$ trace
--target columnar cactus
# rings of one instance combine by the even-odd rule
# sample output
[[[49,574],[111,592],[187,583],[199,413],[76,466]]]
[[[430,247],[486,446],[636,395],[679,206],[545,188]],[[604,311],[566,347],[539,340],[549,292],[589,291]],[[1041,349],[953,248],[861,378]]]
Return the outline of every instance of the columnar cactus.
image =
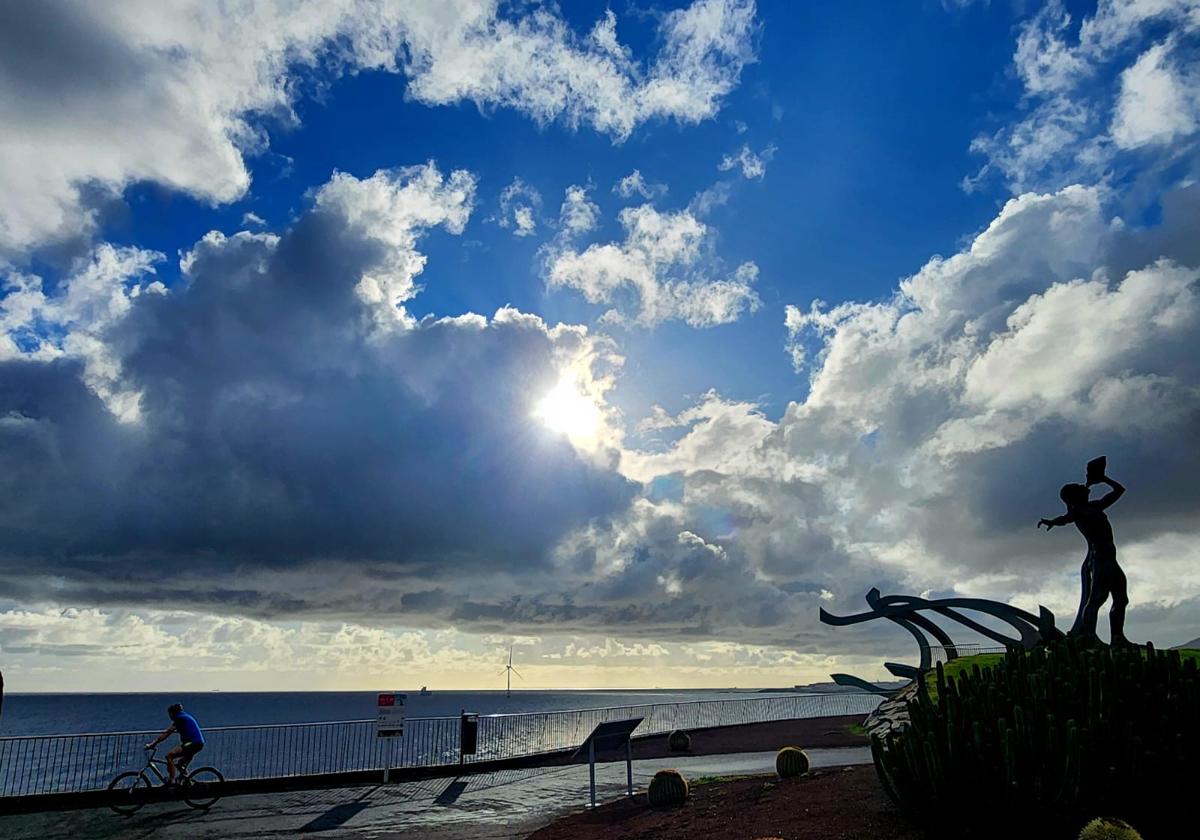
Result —
[[[676,769],[666,769],[656,773],[649,784],[648,791],[648,799],[651,806],[657,807],[675,805],[681,805],[686,801],[689,791],[686,779]]]
[[[776,770],[780,778],[791,778],[801,776],[809,771],[809,760],[807,754],[798,747],[788,746],[779,750],[776,757]]]
[[[937,700],[932,699],[922,679],[908,707],[910,724],[904,731],[873,739],[873,753],[884,787],[906,811],[929,826],[960,837],[1037,823],[1065,836],[1096,812],[1117,810],[1150,832],[1169,815],[1162,802],[1190,801],[1200,740],[1200,672],[1194,659],[1182,660],[1177,651],[1160,652],[1151,647],[1113,647],[1069,639],[1029,651],[1011,650],[999,664],[948,678],[940,664],[936,670]],[[979,824],[980,813],[990,813],[986,826]]]

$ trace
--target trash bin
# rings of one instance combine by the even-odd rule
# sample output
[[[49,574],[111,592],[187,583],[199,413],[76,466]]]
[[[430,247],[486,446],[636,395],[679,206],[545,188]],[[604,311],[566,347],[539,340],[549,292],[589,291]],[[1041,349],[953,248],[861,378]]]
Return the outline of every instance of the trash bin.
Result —
[[[462,712],[461,716],[460,733],[460,756],[476,754],[477,748],[478,726],[478,714]]]

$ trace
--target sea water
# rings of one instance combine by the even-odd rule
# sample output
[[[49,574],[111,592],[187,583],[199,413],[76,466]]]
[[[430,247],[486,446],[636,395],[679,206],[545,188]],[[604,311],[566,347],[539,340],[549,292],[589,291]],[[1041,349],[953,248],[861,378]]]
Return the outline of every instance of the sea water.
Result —
[[[88,733],[161,730],[169,724],[165,709],[178,701],[205,727],[374,719],[378,692],[217,692],[131,693],[7,694],[0,717],[0,736]],[[416,690],[407,690],[406,713],[407,718],[455,716],[464,710],[481,714],[540,712],[760,696],[759,692],[733,689],[685,690],[513,691],[510,698],[502,691],[435,691],[424,697]]]

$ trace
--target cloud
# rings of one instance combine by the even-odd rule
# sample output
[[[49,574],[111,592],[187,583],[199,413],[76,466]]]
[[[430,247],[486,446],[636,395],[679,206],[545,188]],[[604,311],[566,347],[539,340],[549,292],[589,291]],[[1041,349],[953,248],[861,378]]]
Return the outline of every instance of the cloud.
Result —
[[[588,125],[623,141],[637,125],[654,118],[673,118],[689,124],[715,116],[722,99],[736,86],[743,66],[754,59],[755,4],[749,0],[701,0],[663,15],[659,27],[660,48],[656,58],[643,68],[617,40],[615,14],[609,10],[584,40],[574,35],[561,18],[542,8],[515,22],[497,18],[492,4],[480,4],[457,15],[452,24],[414,26],[407,31],[409,94],[427,104],[446,104],[468,99],[480,105],[513,107],[544,123],[560,119],[570,126]]]
[[[6,293],[0,300],[0,362],[21,359],[44,361],[71,360],[81,364],[81,377],[121,420],[129,421],[138,418],[138,395],[122,387],[119,360],[103,338],[106,331],[125,317],[139,295],[165,295],[166,287],[159,281],[146,279],[164,257],[162,253],[131,247],[119,248],[104,243],[85,261],[79,261],[58,289],[47,294],[41,277],[14,272],[0,276],[0,290]]]
[[[1049,606],[1065,619],[1074,608],[1081,544],[1072,534],[1037,532],[1032,523],[1056,509],[1056,488],[1102,451],[1131,492],[1112,513],[1132,587],[1131,627],[1183,639],[1197,603],[1180,595],[1198,568],[1194,431],[1200,418],[1200,370],[1192,347],[1200,318],[1193,232],[1200,211],[1193,186],[1166,197],[1162,224],[1145,230],[1113,219],[1106,190],[1082,187],[1016,197],[959,253],[932,259],[883,300],[793,307],[787,329],[806,350],[807,394],[773,420],[754,403],[709,392],[678,414],[655,410],[640,430],[669,436],[644,449],[611,435],[595,458],[530,421],[536,402],[568,369],[601,401],[621,368],[613,343],[600,335],[514,311],[418,321],[394,316],[414,282],[420,236],[454,234],[469,213],[466,185],[428,165],[359,179],[339,176],[313,195],[313,208],[281,234],[208,235],[185,257],[185,283],[167,295],[137,294],[114,315],[101,306],[93,331],[119,365],[119,387],[139,394],[140,417],[122,424],[85,378],[83,362],[57,350],[41,359],[28,345],[0,366],[0,492],[14,502],[0,511],[0,580],[20,602],[96,604],[102,624],[122,610],[172,603],[207,622],[238,618],[249,639],[276,632],[253,624],[285,616],[314,626],[277,643],[297,662],[312,643],[356,661],[328,620],[358,645],[405,645],[355,628],[382,624],[545,636],[545,657],[654,658],[657,651],[622,652],[602,640],[611,630],[664,647],[673,662],[725,661],[711,639],[738,639],[736,658],[825,657],[831,640],[812,620],[817,607],[857,609],[866,588],[970,594]],[[680,214],[662,214],[617,250],[701,249],[704,233]],[[48,657],[81,650],[77,632],[54,640],[9,613],[3,644]],[[837,637],[848,659],[906,646],[883,627]],[[365,276],[393,277],[396,296],[365,297],[358,288]],[[145,286],[147,265],[130,256],[125,269]],[[150,645],[176,641],[141,629]]]
[[[1173,44],[1168,41],[1154,46],[1141,55],[1136,62],[1122,73],[1120,90],[1111,131],[1114,142],[1121,148],[1129,149],[1151,144],[1167,144],[1195,133],[1200,125],[1200,73],[1184,71],[1171,59]]]
[[[243,214],[242,221],[242,226],[249,226],[262,227],[266,225],[266,221],[260,216],[253,212],[249,211]]]
[[[375,251],[375,260],[357,283],[356,292],[362,300],[372,306],[371,312],[383,323],[412,321],[401,305],[420,291],[414,280],[424,270],[425,258],[415,247],[419,238],[431,227],[444,226],[450,233],[461,234],[472,210],[476,185],[475,176],[464,170],[456,170],[446,179],[433,162],[390,171],[382,169],[366,180],[338,172],[314,194],[316,211],[326,211],[344,224],[349,234],[368,244]],[[194,252],[182,263],[188,271],[198,252]],[[211,238],[218,247],[224,244],[220,235]]]
[[[993,133],[978,136],[970,148],[988,159],[977,175],[965,177],[962,187],[972,192],[990,175],[1000,174],[1014,192],[1053,189],[1074,182],[1087,183],[1140,169],[1151,173],[1157,168],[1127,154],[1132,150],[1152,151],[1162,167],[1177,159],[1197,159],[1197,130],[1200,126],[1200,98],[1196,97],[1200,20],[1192,0],[1101,1],[1093,14],[1082,19],[1077,28],[1061,2],[1049,2],[1022,25],[1012,65],[1024,89],[1023,116]]]
[[[618,468],[646,489],[622,514],[578,529],[558,543],[553,578],[558,594],[444,612],[499,626],[599,628],[610,621],[657,641],[723,637],[753,644],[868,654],[876,662],[880,647],[906,645],[883,627],[838,634],[835,643],[812,620],[820,604],[836,611],[860,610],[867,588],[994,597],[1031,608],[1044,603],[1069,623],[1076,605],[1081,542],[1073,533],[1036,531],[1036,519],[1058,510],[1057,489],[1101,451],[1131,491],[1111,513],[1134,594],[1131,627],[1172,641],[1190,637],[1198,602],[1181,594],[1195,579],[1197,541],[1194,431],[1200,418],[1200,371],[1192,346],[1200,318],[1200,268],[1184,261],[1196,246],[1183,232],[1200,219],[1195,197],[1166,196],[1172,213],[1156,228],[1136,229],[1113,218],[1107,190],[1075,186],[1054,193],[1022,195],[1007,202],[993,222],[958,253],[931,259],[884,300],[790,308],[786,327],[806,352],[799,368],[810,374],[807,395],[772,420],[755,404],[708,392],[676,415],[657,407],[638,425],[639,433],[664,435],[647,446],[624,442]]]
[[[303,15],[272,1],[235,9],[196,1],[183,8],[139,1],[114,8],[52,1],[38,4],[5,4],[0,19],[0,119],[7,127],[0,144],[0,258],[52,239],[84,234],[96,223],[98,197],[114,197],[135,181],[152,181],[212,203],[231,202],[246,193],[250,179],[243,157],[265,146],[262,119],[293,121],[291,66],[315,66],[326,55],[353,68],[388,68],[395,59],[372,48],[372,34],[352,3],[312,4]]]
[[[805,352],[797,364],[811,373],[807,398],[790,404],[777,422],[764,418],[755,405],[725,400],[713,392],[675,419],[658,410],[644,429],[685,428],[665,449],[624,453],[621,468],[650,486],[669,477],[679,488],[660,505],[685,507],[679,519],[755,578],[787,593],[797,586],[810,610],[822,588],[834,594],[839,608],[854,608],[868,586],[996,597],[1030,607],[1042,602],[1069,620],[1077,602],[1078,539],[1051,541],[1032,524],[1057,507],[1057,485],[1076,477],[1087,459],[1106,451],[1113,473],[1133,489],[1111,513],[1133,582],[1134,623],[1164,603],[1181,604],[1175,577],[1197,558],[1196,504],[1194,431],[1200,416],[1200,370],[1191,346],[1200,323],[1200,267],[1177,261],[1186,254],[1155,230],[1137,231],[1113,222],[1100,189],[1072,187],[1054,194],[1027,194],[1009,201],[995,220],[960,253],[931,260],[885,300],[789,308],[787,331]],[[1200,220],[1194,204],[1174,204],[1186,217],[1163,221],[1169,231]],[[1179,639],[1196,616],[1194,603],[1176,616],[1167,628]],[[1158,255],[1133,271],[1123,268],[1150,240]]]
[[[727,278],[715,279],[708,273],[716,261],[712,258],[709,228],[688,210],[662,213],[649,204],[621,210],[618,218],[625,231],[625,241],[591,245],[581,252],[566,246],[552,250],[547,257],[547,283],[550,288],[563,287],[579,290],[590,303],[617,304],[603,316],[607,322],[653,326],[667,320],[680,320],[694,327],[709,327],[734,321],[747,311],[755,311],[760,302],[752,287],[759,271],[753,262],[744,262]]]
[[[652,184],[647,183],[639,170],[635,169],[628,175],[620,179],[613,187],[613,193],[625,198],[630,198],[636,194],[648,200],[665,195],[668,191],[667,185],[658,183]]]
[[[711,214],[713,210],[727,203],[732,193],[732,189],[729,180],[719,180],[710,186],[699,191],[690,201],[687,208],[689,212],[701,219]]]
[[[743,177],[747,179],[761,179],[765,177],[767,165],[774,157],[777,147],[773,144],[769,145],[760,153],[753,153],[747,144],[743,145],[735,155],[726,154],[718,165],[719,171],[729,171],[735,168],[739,168]]]
[[[600,211],[598,206],[588,198],[589,188],[578,185],[573,185],[566,188],[564,200],[560,208],[559,224],[559,236],[566,241],[593,231],[599,226]]]
[[[1073,32],[1055,5],[1026,25],[1014,66],[1028,97],[1020,119],[977,146],[1014,186],[1054,181],[1054,189],[1022,190],[959,252],[933,258],[880,299],[794,302],[783,313],[788,353],[804,379],[781,417],[713,389],[679,412],[657,407],[635,429],[660,436],[642,446],[622,437],[619,412],[606,401],[623,363],[612,337],[512,309],[417,320],[406,309],[427,281],[424,241],[463,233],[475,205],[476,177],[427,164],[358,177],[336,172],[286,230],[207,234],[182,257],[182,278],[169,289],[154,278],[162,253],[106,244],[90,248],[57,281],[7,266],[0,323],[0,588],[24,606],[0,607],[0,645],[35,670],[66,656],[112,665],[97,642],[124,637],[139,651],[201,650],[205,670],[260,657],[280,672],[313,660],[339,674],[361,669],[363,649],[400,671],[413,661],[477,662],[482,642],[430,642],[451,628],[542,637],[545,661],[624,661],[656,674],[665,658],[699,668],[824,663],[830,645],[815,608],[857,609],[866,588],[984,595],[1072,612],[1081,546],[1073,534],[1036,532],[1032,522],[1056,509],[1056,488],[1102,451],[1131,492],[1112,513],[1133,593],[1132,625],[1181,640],[1196,616],[1197,471],[1200,371],[1197,360],[1200,189],[1186,177],[1161,197],[1162,221],[1148,228],[1119,218],[1122,154],[1145,155],[1154,167],[1188,154],[1194,22],[1174,3],[1103,4]],[[94,23],[92,6],[61,12],[55,38],[78,32],[70,64],[25,80],[0,49],[3,91],[64,91],[114,124],[150,126],[137,147],[96,118],[96,150],[70,158],[65,130],[21,95],[0,98],[18,117],[0,145],[46,136],[47,165],[0,169],[17,215],[3,217],[10,246],[84,230],[98,200],[136,181],[154,181],[221,203],[246,192],[244,155],[263,148],[262,115],[291,120],[290,105],[314,79],[367,67],[408,73],[410,97],[429,104],[470,100],[624,138],[647,119],[708,119],[752,56],[753,5],[703,1],[661,17],[658,58],[636,62],[609,13],[586,35],[576,34],[547,6],[520,17],[465,3],[450,20],[411,3],[366,15],[358,5],[315,5],[308,17],[258,5],[231,24],[206,4],[193,33],[148,4]],[[604,323],[717,325],[759,308],[753,261],[726,270],[703,214],[728,193],[729,178],[682,210],[624,207],[619,236],[587,243],[602,221],[586,185],[568,187],[545,259],[546,281],[608,308]],[[532,417],[541,398],[569,378],[604,427],[587,448],[544,428]],[[878,661],[889,631],[871,627],[836,639]],[[750,178],[763,157],[744,147],[726,168]],[[48,55],[29,20],[2,31]],[[1057,186],[1072,174],[1105,172],[1101,186]],[[131,41],[136,14],[158,40]],[[521,231],[515,192],[505,216]],[[91,605],[68,615],[44,604]],[[88,97],[73,86],[100,79]],[[147,104],[119,94],[145,89]]]
[[[567,371],[601,399],[621,361],[610,341],[581,327],[554,325],[515,310],[416,321],[403,311],[426,262],[418,243],[435,229],[460,233],[470,212],[473,177],[426,164],[358,178],[339,173],[312,195],[312,207],[281,235],[209,233],[182,258],[183,281],[167,294],[146,294],[147,272],[158,255],[102,247],[69,278],[62,293],[42,300],[35,283],[22,275],[18,310],[50,313],[64,337],[48,346],[21,337],[30,316],[11,317],[11,295],[4,300],[8,357],[0,362],[0,493],[23,501],[0,510],[0,575],[6,591],[23,602],[162,605],[254,616],[403,614],[411,594],[413,618],[427,622],[437,600],[418,595],[444,585],[461,602],[479,574],[490,580],[489,597],[506,598],[543,569],[563,534],[626,509],[635,485],[532,419],[536,402]],[[105,389],[136,395],[137,418],[120,418]],[[101,349],[82,354],[71,351],[76,336],[87,336]],[[97,385],[91,360],[102,357],[111,363]]]
[[[372,70],[406,74],[408,97],[431,106],[473,101],[481,108],[512,107],[543,124],[559,121],[571,128],[587,126],[622,141],[646,121],[666,118],[692,124],[714,116],[754,56],[755,6],[752,0],[701,0],[661,16],[656,55],[642,62],[617,40],[615,15],[610,11],[583,37],[574,32],[552,8],[540,7],[519,15],[505,15],[492,0],[463,0],[449,16],[435,4],[340,0],[294,3],[278,0],[235,6],[193,0],[169,6],[147,0],[112,8],[50,0],[35,4],[5,4],[0,13],[0,121],[7,125],[0,142],[0,259],[13,259],[45,242],[89,235],[98,223],[102,207],[136,182],[153,182],[213,204],[229,203],[245,195],[251,181],[245,158],[267,148],[269,126],[298,120],[292,106],[297,96],[341,74]]]
[[[519,237],[531,236],[536,232],[537,216],[541,209],[542,199],[539,192],[518,177],[501,192],[500,201],[500,214],[498,222],[502,228],[513,228],[513,235]]]
[[[239,690],[369,690],[385,683],[401,683],[416,670],[441,688],[477,690],[487,686],[488,675],[480,676],[480,663],[494,663],[497,672],[506,661],[510,643],[517,646],[516,660],[526,688],[595,684],[637,686],[652,684],[709,687],[714,679],[724,684],[785,684],[797,678],[824,679],[835,659],[822,652],[807,653],[725,641],[656,642],[618,639],[609,634],[567,634],[554,637],[464,633],[449,629],[431,631],[330,620],[276,622],[184,610],[65,608],[50,606],[7,607],[0,603],[0,640],[8,683],[27,691],[60,691],[78,683],[80,669],[88,669],[91,689],[117,692],[134,682],[147,690],[206,691],[216,684]]]

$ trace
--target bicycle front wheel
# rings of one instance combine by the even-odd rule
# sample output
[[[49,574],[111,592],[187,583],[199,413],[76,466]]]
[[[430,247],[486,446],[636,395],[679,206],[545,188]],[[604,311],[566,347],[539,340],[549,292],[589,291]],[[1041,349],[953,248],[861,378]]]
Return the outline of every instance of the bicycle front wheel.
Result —
[[[109,807],[119,815],[131,815],[138,811],[145,803],[145,795],[151,786],[150,779],[142,772],[131,771],[120,774],[113,779],[108,787],[109,795]]]
[[[185,802],[191,807],[197,809],[206,809],[210,807],[220,798],[219,789],[224,780],[223,775],[216,769],[212,767],[203,767],[188,773],[188,780],[184,795]]]

